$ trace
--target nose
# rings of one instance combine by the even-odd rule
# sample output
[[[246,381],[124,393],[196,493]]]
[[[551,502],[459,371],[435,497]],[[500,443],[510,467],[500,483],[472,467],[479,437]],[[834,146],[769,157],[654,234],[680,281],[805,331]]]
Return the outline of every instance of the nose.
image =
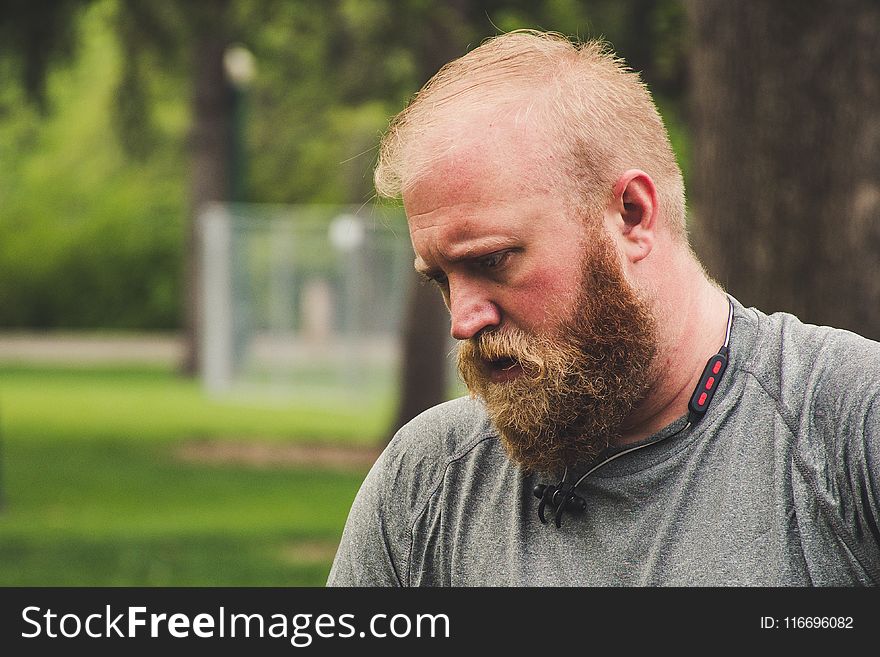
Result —
[[[501,314],[497,305],[480,292],[478,288],[471,288],[459,285],[454,288],[450,287],[449,307],[451,318],[451,336],[457,340],[465,340],[474,337],[485,329],[499,326],[501,321]]]

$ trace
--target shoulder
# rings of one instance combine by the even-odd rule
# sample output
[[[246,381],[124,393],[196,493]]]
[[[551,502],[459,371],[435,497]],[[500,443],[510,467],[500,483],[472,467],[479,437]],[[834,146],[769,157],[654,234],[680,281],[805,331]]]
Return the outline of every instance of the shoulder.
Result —
[[[774,398],[791,420],[813,408],[830,411],[836,416],[862,406],[864,401],[880,394],[880,343],[846,330],[806,323],[791,314],[780,312],[769,315],[750,307],[745,313],[748,320],[754,322],[755,346],[752,356],[742,367],[759,381],[769,395]]]
[[[843,533],[846,527],[860,527],[860,517],[876,518],[880,513],[880,499],[877,495],[880,458],[880,343],[842,329],[808,324],[785,312],[767,316],[751,308],[758,325],[755,355],[748,367],[767,393],[776,400],[777,409],[793,436],[793,463],[810,490],[821,500],[825,513],[843,519],[836,531]],[[853,530],[853,536],[848,543],[851,550],[856,550],[863,532]],[[880,542],[879,534],[873,540]]]
[[[386,488],[395,488],[393,497],[406,505],[414,516],[443,478],[449,465],[466,457],[481,445],[488,442],[493,445],[497,442],[497,434],[482,403],[478,400],[468,397],[462,397],[436,406],[425,411],[401,428],[393,438],[376,464],[377,474],[383,479]]]
[[[849,562],[838,557],[842,554],[850,555],[871,581],[880,578],[880,534],[877,521],[880,516],[880,389],[880,343],[843,329],[805,323],[789,313],[764,314],[752,308],[744,312],[744,327],[755,332],[753,349],[741,368],[758,381],[766,397],[774,400],[777,417],[784,421],[786,449],[778,445],[771,459],[788,452],[791,466],[779,465],[789,472],[795,516],[804,539],[811,542],[811,567],[819,578]],[[773,427],[755,428],[755,432],[770,431]]]
[[[483,404],[480,400],[470,397],[461,397],[435,406],[423,412],[401,428],[394,437],[389,445],[389,450],[398,453],[419,453],[432,457],[453,457],[462,451],[470,449],[474,443],[497,435]]]
[[[483,449],[498,451],[497,435],[481,402],[468,398],[460,398],[436,406],[422,413],[398,431],[368,473],[352,505],[328,581],[332,586],[348,586],[409,585],[411,578],[410,565],[414,539],[414,525],[442,484],[450,467],[457,462],[472,458]]]

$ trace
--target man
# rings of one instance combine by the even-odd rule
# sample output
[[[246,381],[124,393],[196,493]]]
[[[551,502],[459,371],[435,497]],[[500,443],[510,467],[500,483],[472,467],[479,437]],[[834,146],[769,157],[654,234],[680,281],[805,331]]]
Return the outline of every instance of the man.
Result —
[[[353,505],[328,582],[332,586],[545,585],[870,585],[880,579],[880,345],[844,331],[806,325],[787,314],[766,315],[727,296],[705,273],[687,244],[683,182],[661,120],[638,77],[596,43],[576,44],[551,34],[517,32],[497,37],[443,68],[394,121],[384,139],[375,177],[379,194],[403,197],[418,271],[438,286],[450,311],[452,335],[460,341],[459,369],[472,394],[423,412],[398,433],[370,472]]]

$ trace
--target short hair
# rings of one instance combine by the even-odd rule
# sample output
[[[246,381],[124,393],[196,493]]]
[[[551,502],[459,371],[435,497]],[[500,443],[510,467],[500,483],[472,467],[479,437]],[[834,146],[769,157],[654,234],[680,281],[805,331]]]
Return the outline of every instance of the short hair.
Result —
[[[480,46],[441,68],[394,119],[383,137],[374,176],[377,195],[397,199],[443,154],[433,141],[462,128],[469,111],[492,113],[515,112],[518,117],[527,116],[534,128],[546,131],[546,149],[535,156],[563,163],[562,179],[574,184],[577,194],[593,208],[604,207],[611,198],[612,185],[627,168],[642,169],[654,180],[658,191],[658,203],[672,233],[685,239],[686,231],[684,183],[665,127],[645,84],[601,41],[575,42],[560,34],[521,29],[487,39]]]

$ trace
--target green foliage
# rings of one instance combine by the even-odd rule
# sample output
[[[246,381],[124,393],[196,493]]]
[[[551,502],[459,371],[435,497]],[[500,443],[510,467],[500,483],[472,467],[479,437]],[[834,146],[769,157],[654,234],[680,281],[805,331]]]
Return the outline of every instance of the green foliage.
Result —
[[[386,424],[391,402],[371,410],[339,403],[322,411],[310,406],[253,404],[205,399],[193,382],[181,381],[168,370],[142,367],[66,368],[6,367],[0,372],[0,585],[127,585],[323,585],[350,505],[367,468],[341,470],[283,466],[257,467],[241,463],[216,464],[180,459],[177,450],[194,439],[253,441],[275,443],[328,441],[345,444],[372,442]]]
[[[76,16],[91,0],[0,0],[0,60],[14,69],[24,91],[42,112],[48,109],[45,84],[50,66],[71,58],[76,48]]]
[[[178,326],[184,207],[182,137],[186,115],[170,84],[165,83],[162,112],[157,112],[157,129],[162,131],[165,145],[140,162],[133,162],[119,145],[111,127],[114,86],[120,63],[113,35],[107,30],[108,5],[94,7],[82,24],[83,42],[80,57],[73,66],[54,72],[47,81],[54,112],[41,118],[15,86],[0,90],[5,111],[0,130],[0,327],[50,327],[169,328]]]
[[[201,31],[222,13],[225,38],[242,43],[256,55],[257,78],[243,95],[245,200],[276,203],[362,203],[373,197],[372,172],[378,140],[388,121],[443,62],[501,31],[533,27],[584,37],[605,37],[660,97],[676,150],[686,156],[686,137],[678,116],[684,87],[684,18],[680,0],[541,0],[487,0],[453,4],[411,0],[338,0],[318,3],[248,0],[218,2],[167,0],[67,0],[49,12],[42,3],[8,0],[0,32],[0,76],[39,81],[0,87],[0,327],[180,328],[186,228],[189,219],[187,146],[194,79],[191,51]],[[44,117],[27,99],[45,96],[52,111]]]

